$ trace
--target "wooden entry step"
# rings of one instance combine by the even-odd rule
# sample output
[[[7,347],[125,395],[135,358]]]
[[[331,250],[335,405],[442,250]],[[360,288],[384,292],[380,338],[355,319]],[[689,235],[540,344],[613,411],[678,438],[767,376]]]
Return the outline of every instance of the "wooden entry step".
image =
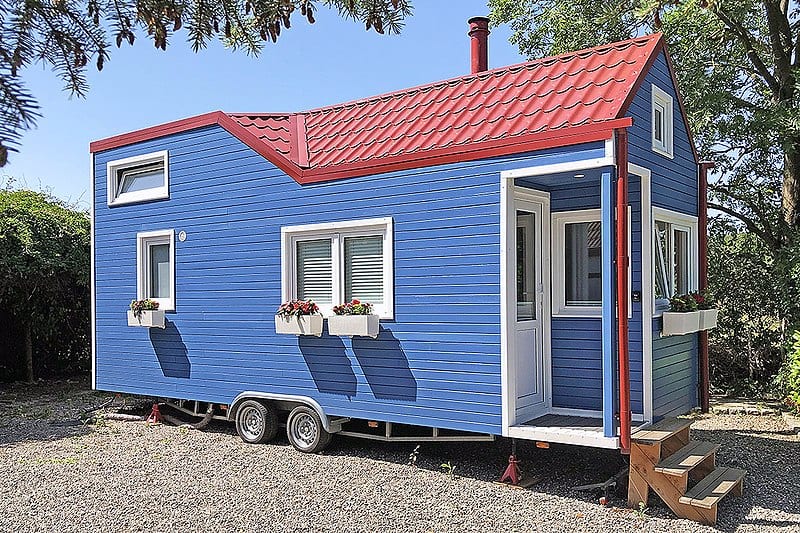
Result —
[[[688,419],[666,418],[659,422],[650,426],[638,430],[631,435],[632,441],[641,442],[661,442],[672,437],[681,432],[688,429],[691,425],[693,421]]]
[[[746,474],[745,470],[727,467],[718,467],[705,477],[696,485],[680,498],[680,503],[702,508],[707,509],[713,509],[726,494],[733,492],[736,496],[741,496],[743,492],[743,481]]]
[[[690,441],[688,444],[661,461],[654,467],[654,471],[667,475],[680,476],[684,476],[710,458],[713,464],[713,457],[720,445],[714,443],[702,441]]]
[[[713,526],[717,519],[717,503],[728,494],[741,495],[745,472],[734,468],[716,467],[716,453],[720,446],[715,443],[689,440],[691,420],[670,418],[635,432],[632,436],[630,460],[628,503],[630,507],[636,508],[641,504],[647,505],[650,490],[654,490],[676,515]],[[690,482],[696,482],[691,488]]]

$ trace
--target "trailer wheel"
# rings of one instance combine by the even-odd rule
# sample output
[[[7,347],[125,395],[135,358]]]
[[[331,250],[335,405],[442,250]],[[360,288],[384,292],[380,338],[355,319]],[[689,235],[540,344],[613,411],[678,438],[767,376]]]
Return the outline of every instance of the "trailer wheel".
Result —
[[[324,429],[321,419],[317,412],[312,408],[305,406],[299,406],[292,410],[288,417],[286,426],[288,439],[295,449],[304,453],[317,453],[325,449],[331,441],[332,435]]]
[[[237,432],[243,441],[251,444],[264,443],[273,439],[277,433],[278,423],[277,414],[273,406],[267,402],[262,402],[255,400],[244,400],[236,411],[235,422]]]

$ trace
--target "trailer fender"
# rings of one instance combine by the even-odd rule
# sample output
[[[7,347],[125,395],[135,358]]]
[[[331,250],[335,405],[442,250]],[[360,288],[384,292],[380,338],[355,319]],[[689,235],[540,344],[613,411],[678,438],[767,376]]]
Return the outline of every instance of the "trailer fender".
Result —
[[[250,391],[244,391],[236,396],[230,404],[227,415],[228,420],[234,420],[238,408],[242,401],[249,399],[265,399],[280,402],[284,402],[295,403],[301,405],[305,405],[315,410],[321,419],[324,429],[330,433],[336,433],[341,431],[341,423],[332,422],[320,404],[312,398],[304,396],[269,393]]]

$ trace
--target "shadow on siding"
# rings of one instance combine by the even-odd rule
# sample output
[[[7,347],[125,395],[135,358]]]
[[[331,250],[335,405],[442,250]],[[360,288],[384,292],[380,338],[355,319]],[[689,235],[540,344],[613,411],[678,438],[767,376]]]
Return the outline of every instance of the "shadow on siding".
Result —
[[[322,337],[304,336],[298,336],[299,347],[316,386],[320,392],[351,397],[356,395],[357,385],[356,377],[351,366],[351,362],[346,353],[344,344],[338,336],[329,336],[326,331]]]
[[[183,341],[180,333],[173,322],[166,320],[164,329],[156,328],[149,328],[150,339],[161,368],[164,377],[186,378],[190,378],[191,372],[191,365],[188,355],[187,347]]]
[[[375,398],[397,400],[415,401],[417,397],[417,383],[410,369],[408,359],[399,342],[394,336],[391,330],[382,327],[377,340],[365,337],[352,337],[352,348]]]

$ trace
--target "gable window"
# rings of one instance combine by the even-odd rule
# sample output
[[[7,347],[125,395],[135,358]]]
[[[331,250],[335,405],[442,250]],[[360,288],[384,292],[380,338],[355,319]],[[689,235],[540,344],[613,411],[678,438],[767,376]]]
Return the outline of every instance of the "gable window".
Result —
[[[696,269],[697,223],[694,217],[672,212],[654,207],[653,242],[653,280],[656,309],[662,309],[667,306],[669,298],[678,294],[684,294],[696,289]]]
[[[552,254],[553,314],[560,316],[600,316],[602,312],[602,239],[600,215],[599,208],[579,211],[553,213],[552,217],[553,247]],[[630,251],[630,228],[628,238],[628,248]]]
[[[283,253],[282,258],[282,277],[283,299],[311,299],[315,301],[324,315],[332,315],[332,306],[355,299],[373,304],[375,313],[382,318],[393,318],[393,279],[392,218],[383,218],[287,227],[282,228]]]
[[[162,231],[145,232],[137,234],[137,299],[151,299],[159,302],[159,309],[168,310],[175,310],[174,230],[164,230]]]
[[[113,161],[107,163],[107,197],[109,206],[120,205],[158,199],[169,198],[168,151],[162,151]]]
[[[673,98],[664,91],[655,85],[652,85],[652,150],[667,157],[673,158]]]

